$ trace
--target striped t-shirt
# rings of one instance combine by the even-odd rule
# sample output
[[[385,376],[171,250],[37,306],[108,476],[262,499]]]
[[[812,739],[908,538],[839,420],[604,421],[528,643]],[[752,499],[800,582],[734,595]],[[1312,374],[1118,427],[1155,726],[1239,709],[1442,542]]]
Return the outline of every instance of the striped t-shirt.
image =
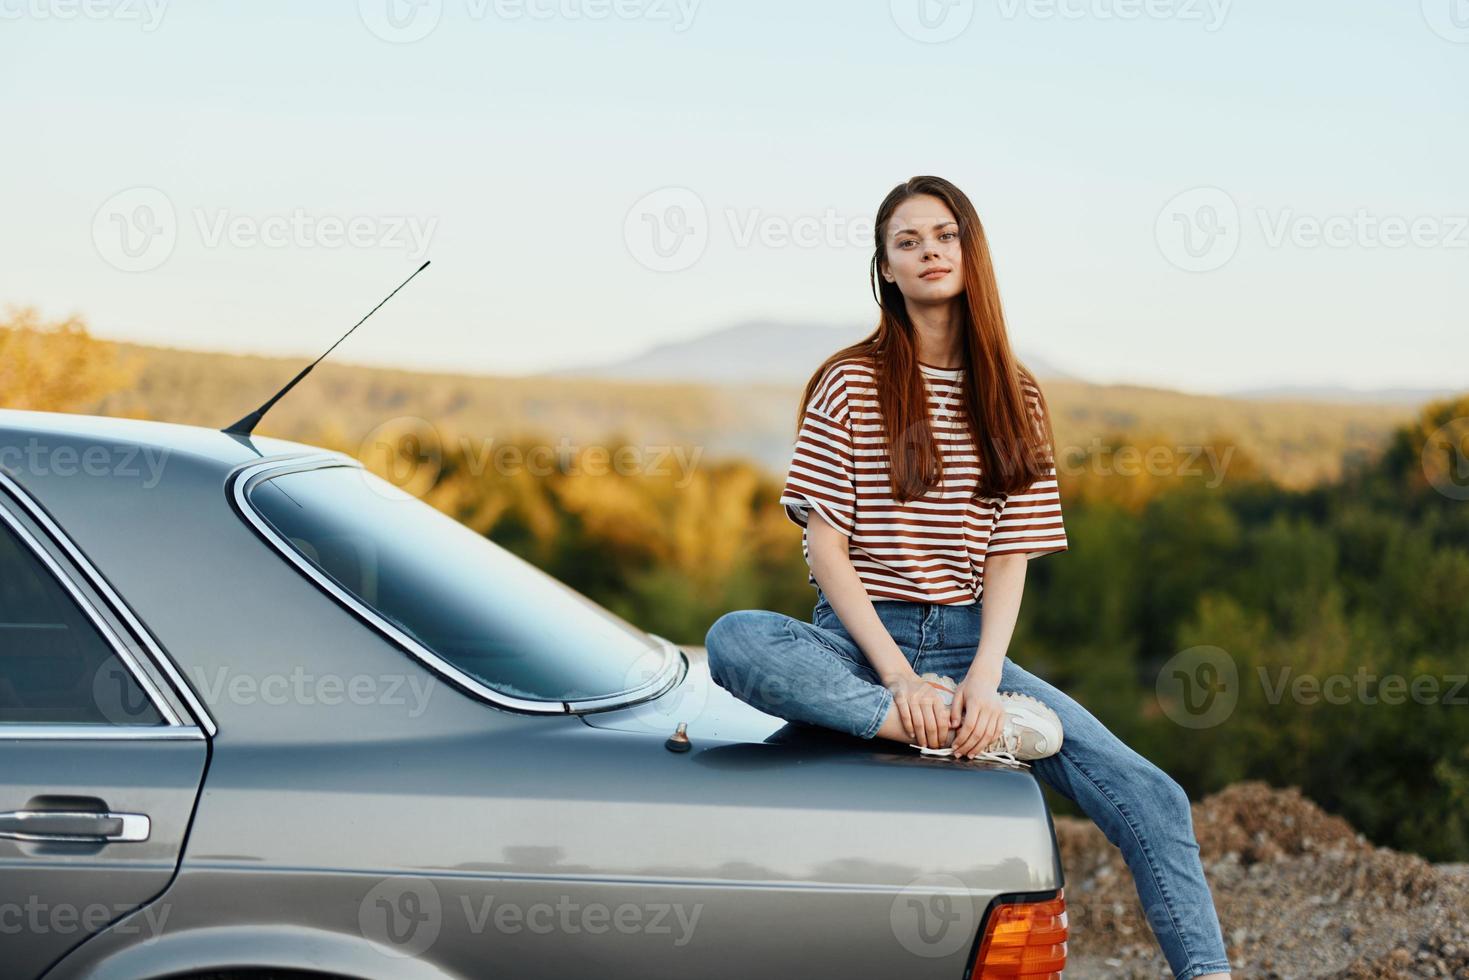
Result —
[[[929,392],[929,420],[945,466],[942,485],[904,504],[891,497],[888,454],[878,406],[875,376],[869,358],[848,358],[833,364],[821,378],[807,406],[780,501],[791,520],[806,529],[811,508],[848,537],[851,561],[870,598],[965,605],[981,600],[985,555],[1023,553],[1030,558],[1068,548],[1054,468],[1030,487],[1003,500],[971,499],[979,484],[979,461],[963,408],[962,368],[946,369],[918,363]],[[1027,380],[1023,385],[1033,413],[1039,414],[1039,391]],[[802,550],[810,568],[809,531],[803,529]],[[818,585],[813,572],[807,583]]]

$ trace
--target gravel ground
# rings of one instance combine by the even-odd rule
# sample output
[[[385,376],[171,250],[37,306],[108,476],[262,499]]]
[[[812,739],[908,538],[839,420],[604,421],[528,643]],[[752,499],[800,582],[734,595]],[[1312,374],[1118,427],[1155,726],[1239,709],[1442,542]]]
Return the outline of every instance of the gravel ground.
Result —
[[[1373,846],[1342,819],[1327,814],[1294,789],[1273,789],[1260,782],[1242,782],[1193,804],[1195,832],[1237,980],[1452,978],[1469,978],[1469,865],[1432,865],[1419,857]],[[1065,869],[1070,928],[1068,980],[1172,977],[1142,914],[1130,873],[1116,848],[1086,819],[1057,817],[1056,827]]]

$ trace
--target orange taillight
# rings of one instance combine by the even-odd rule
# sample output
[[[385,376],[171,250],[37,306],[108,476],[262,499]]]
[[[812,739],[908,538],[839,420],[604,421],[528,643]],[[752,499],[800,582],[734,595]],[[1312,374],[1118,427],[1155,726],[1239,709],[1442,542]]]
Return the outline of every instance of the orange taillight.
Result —
[[[1029,902],[1005,902],[995,907],[987,923],[970,976],[972,980],[1059,980],[1066,961],[1067,917],[1063,890],[1058,890],[1055,898]]]

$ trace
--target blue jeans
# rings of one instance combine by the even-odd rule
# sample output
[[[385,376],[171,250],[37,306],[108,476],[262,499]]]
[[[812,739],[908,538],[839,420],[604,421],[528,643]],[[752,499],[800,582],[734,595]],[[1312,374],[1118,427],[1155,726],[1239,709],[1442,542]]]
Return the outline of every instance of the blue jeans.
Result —
[[[1121,851],[1132,874],[1143,910],[1177,980],[1230,970],[1217,915],[1200,860],[1188,796],[1171,777],[1120,740],[1078,702],[1005,657],[998,689],[1032,695],[1056,711],[1064,727],[1063,746],[1058,754],[1031,762],[1032,772],[1083,810]],[[714,682],[756,708],[782,718],[872,739],[894,700],[819,589],[811,623],[768,610],[740,610],[724,614],[711,626],[705,641]],[[980,638],[981,604],[952,605],[878,599],[872,603],[881,621],[917,673],[932,671],[962,681],[974,658]]]

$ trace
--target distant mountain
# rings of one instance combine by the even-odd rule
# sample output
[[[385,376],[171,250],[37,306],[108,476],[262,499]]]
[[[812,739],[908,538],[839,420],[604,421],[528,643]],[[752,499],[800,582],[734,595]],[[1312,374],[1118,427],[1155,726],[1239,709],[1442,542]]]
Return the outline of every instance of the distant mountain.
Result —
[[[1311,386],[1281,386],[1241,389],[1223,393],[1222,397],[1250,400],[1289,401],[1305,401],[1338,404],[1417,406],[1428,402],[1463,393],[1467,389],[1439,388],[1391,388],[1369,389],[1327,385]]]
[[[871,333],[871,326],[836,326],[754,319],[688,339],[655,345],[636,355],[615,361],[543,372],[541,376],[567,379],[576,378],[628,381],[733,384],[759,383],[789,385],[803,385],[818,365],[829,355]],[[1042,379],[1079,380],[1041,358],[1020,351],[1021,361]]]

